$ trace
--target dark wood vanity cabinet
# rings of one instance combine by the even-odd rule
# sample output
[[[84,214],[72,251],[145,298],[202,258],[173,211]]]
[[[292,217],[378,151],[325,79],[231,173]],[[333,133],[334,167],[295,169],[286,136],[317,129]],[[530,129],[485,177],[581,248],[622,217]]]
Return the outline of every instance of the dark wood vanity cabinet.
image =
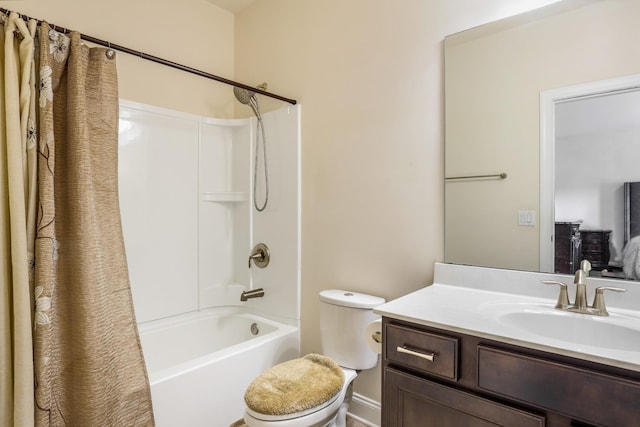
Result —
[[[383,426],[428,427],[434,426],[442,427],[447,426],[474,427],[497,426],[540,427],[545,426],[544,417],[514,408],[450,387],[389,367],[385,369],[385,382],[384,419]]]
[[[640,373],[457,333],[427,327],[407,322],[383,318],[383,370],[382,427],[484,427],[493,426],[516,427],[542,426],[555,427],[580,427],[591,426],[614,427],[640,427]]]

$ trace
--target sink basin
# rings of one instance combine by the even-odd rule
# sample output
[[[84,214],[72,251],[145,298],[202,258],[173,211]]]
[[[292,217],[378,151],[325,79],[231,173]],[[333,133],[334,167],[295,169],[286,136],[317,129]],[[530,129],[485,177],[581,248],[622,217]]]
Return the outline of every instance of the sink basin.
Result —
[[[540,281],[555,277],[548,274],[527,273],[508,270],[496,270],[464,266],[442,265],[440,270],[442,283],[438,282],[378,307],[373,311],[386,317],[503,343],[630,370],[640,373],[640,282],[624,282],[627,290],[623,297],[616,295],[608,295],[607,306],[610,316],[606,317],[565,311],[555,308],[558,295],[556,290],[540,285]],[[587,299],[590,303],[594,297],[593,286],[616,285],[603,278],[594,279],[588,289]],[[463,286],[467,281],[471,285]]]
[[[623,316],[603,317],[572,313],[558,310],[552,308],[546,309],[541,308],[524,310],[520,306],[518,311],[508,311],[497,314],[497,320],[503,325],[509,328],[515,328],[526,334],[532,334],[551,339],[572,343],[578,346],[602,347],[614,350],[640,352],[640,326],[637,319],[627,318]]]

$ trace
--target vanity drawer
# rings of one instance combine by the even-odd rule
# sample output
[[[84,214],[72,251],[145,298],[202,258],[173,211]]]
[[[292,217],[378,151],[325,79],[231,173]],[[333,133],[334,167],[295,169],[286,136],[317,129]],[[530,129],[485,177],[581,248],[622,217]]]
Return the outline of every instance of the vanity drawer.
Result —
[[[553,411],[574,419],[601,426],[637,426],[640,419],[640,384],[620,377],[531,356],[480,345],[478,349],[478,371],[477,383],[480,388],[520,402]]]
[[[385,346],[385,353],[387,361],[429,374],[456,381],[458,380],[458,363],[459,339],[427,332],[392,324],[386,324],[384,340]]]

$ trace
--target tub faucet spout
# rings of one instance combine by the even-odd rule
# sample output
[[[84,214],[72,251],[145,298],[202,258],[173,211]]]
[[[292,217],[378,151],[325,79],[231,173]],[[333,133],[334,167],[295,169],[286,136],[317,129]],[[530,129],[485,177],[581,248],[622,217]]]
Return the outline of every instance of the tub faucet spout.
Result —
[[[240,301],[245,302],[249,299],[263,297],[264,295],[264,289],[262,288],[258,288],[251,290],[247,291],[243,291],[240,297]]]

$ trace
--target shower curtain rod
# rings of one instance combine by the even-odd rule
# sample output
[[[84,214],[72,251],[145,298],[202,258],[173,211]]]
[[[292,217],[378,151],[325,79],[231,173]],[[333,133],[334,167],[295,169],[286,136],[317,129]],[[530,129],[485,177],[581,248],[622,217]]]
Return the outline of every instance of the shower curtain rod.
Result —
[[[116,50],[167,66],[226,84],[244,89],[272,98],[277,99],[295,105],[297,104],[297,100],[288,98],[275,94],[241,83],[237,82],[209,73],[187,66],[126,47],[119,45],[88,35],[80,33],[81,39],[93,43]],[[54,24],[48,23],[52,28],[58,31],[65,33],[71,32],[71,30],[65,28]],[[28,21],[34,18],[39,25],[44,21],[16,12],[23,20]],[[13,11],[0,7],[0,13],[7,15]]]

